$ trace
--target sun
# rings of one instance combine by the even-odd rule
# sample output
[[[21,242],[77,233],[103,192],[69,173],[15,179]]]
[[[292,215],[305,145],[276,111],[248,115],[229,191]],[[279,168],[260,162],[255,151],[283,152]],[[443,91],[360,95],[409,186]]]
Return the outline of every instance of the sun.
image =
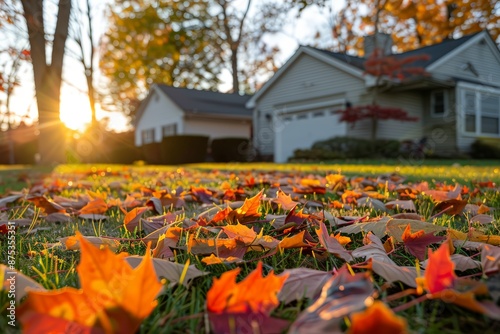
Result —
[[[83,131],[91,123],[91,111],[89,101],[87,96],[79,92],[76,92],[72,89],[62,89],[60,107],[60,119],[67,127],[73,130]]]

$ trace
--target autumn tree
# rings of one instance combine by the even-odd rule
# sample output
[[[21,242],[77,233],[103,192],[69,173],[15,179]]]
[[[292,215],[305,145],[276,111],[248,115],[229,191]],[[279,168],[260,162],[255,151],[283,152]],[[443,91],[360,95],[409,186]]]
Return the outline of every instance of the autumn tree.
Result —
[[[253,76],[262,68],[275,69],[271,55],[276,49],[267,48],[261,43],[263,34],[279,31],[284,23],[287,14],[294,9],[298,13],[314,2],[304,0],[268,1],[255,2],[251,0],[244,1],[244,6],[232,0],[218,0],[181,2],[168,0],[156,1],[127,1],[117,0],[110,15],[110,24],[103,40],[103,50],[100,67],[109,81],[111,101],[128,114],[132,114],[139,100],[143,98],[153,83],[160,83],[190,88],[217,89],[223,69],[231,73],[232,91],[236,93],[251,90],[248,77]],[[326,1],[320,0],[313,3],[321,5]]]
[[[337,112],[340,116],[339,121],[349,123],[353,125],[357,122],[365,120],[369,120],[371,124],[371,139],[373,144],[377,138],[378,126],[379,121],[392,120],[407,122],[417,121],[417,118],[409,115],[404,109],[396,107],[381,106],[378,101],[380,90],[386,83],[395,80],[402,82],[414,76],[418,76],[425,75],[425,71],[422,67],[414,66],[414,63],[420,60],[428,60],[428,55],[419,55],[400,58],[393,55],[385,55],[381,47],[377,47],[367,59],[365,63],[365,74],[374,78],[374,84],[370,91],[371,95],[371,103],[357,106],[349,105],[344,109]]]
[[[71,0],[60,0],[57,4],[57,16],[54,33],[50,34],[46,29],[46,21],[44,7],[45,1],[37,0],[21,0],[23,11],[23,16],[26,22],[29,41],[39,119],[39,151],[41,164],[51,164],[64,161],[64,148],[65,136],[64,127],[60,119],[60,91],[62,80],[62,70],[71,9]],[[50,44],[51,58],[47,59],[47,48]]]
[[[447,38],[475,33],[487,29],[496,42],[500,44],[500,3],[496,0],[480,0],[476,1],[458,0],[358,0],[346,0],[343,8],[332,16],[332,33],[335,43],[332,47],[335,51],[346,51],[363,55],[363,36],[378,31],[391,34],[397,51],[405,51],[438,43]]]

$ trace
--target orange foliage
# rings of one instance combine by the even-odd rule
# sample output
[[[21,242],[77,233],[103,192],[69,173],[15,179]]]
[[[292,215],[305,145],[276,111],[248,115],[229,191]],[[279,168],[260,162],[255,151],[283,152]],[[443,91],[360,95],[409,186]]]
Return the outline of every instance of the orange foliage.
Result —
[[[214,278],[213,284],[207,295],[207,307],[209,312],[216,313],[244,313],[248,312],[269,314],[273,309],[279,305],[277,295],[286,280],[287,276],[278,277],[271,271],[267,277],[262,277],[262,263],[259,262],[256,269],[249,274],[245,279],[236,284],[236,278],[240,271],[240,267],[224,273],[223,273],[219,279]]]
[[[432,294],[453,287],[456,277],[454,270],[455,266],[450,257],[450,252],[448,243],[444,242],[434,253],[430,248],[429,251],[428,264],[425,271],[425,289]]]
[[[396,315],[387,305],[380,301],[375,301],[372,305],[362,312],[353,313],[351,316],[352,325],[349,329],[348,334],[362,334],[385,333],[396,333],[400,334],[404,333],[408,333],[408,327],[405,319]]]
[[[77,289],[69,287],[53,291],[29,291],[27,298],[19,310],[19,318],[26,333],[39,333],[38,329],[44,325],[44,321],[54,321],[54,318],[88,328],[95,328],[97,332],[112,333],[134,333],[144,318],[146,318],[156,305],[155,298],[163,286],[157,281],[148,246],[144,259],[136,269],[132,269],[123,259],[129,254],[123,253],[116,255],[108,248],[100,249],[95,247],[79,234],[77,234],[81,247],[81,261],[77,268],[80,279],[81,289]]]

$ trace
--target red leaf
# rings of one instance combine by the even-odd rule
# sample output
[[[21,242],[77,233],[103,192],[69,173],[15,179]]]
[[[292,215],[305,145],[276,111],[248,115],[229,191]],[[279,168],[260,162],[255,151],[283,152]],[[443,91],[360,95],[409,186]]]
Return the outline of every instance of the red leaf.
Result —
[[[408,224],[402,236],[403,241],[405,246],[409,252],[411,254],[418,258],[422,262],[425,258],[425,253],[428,245],[442,241],[445,237],[438,236],[434,236],[433,232],[425,234],[423,230],[418,231],[414,233],[411,233],[411,226],[412,225]]]

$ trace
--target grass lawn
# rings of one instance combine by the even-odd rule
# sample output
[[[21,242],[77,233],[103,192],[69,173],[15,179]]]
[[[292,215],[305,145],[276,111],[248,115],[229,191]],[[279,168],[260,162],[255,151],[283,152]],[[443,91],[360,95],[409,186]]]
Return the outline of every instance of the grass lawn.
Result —
[[[316,333],[325,328],[342,332],[358,329],[391,333],[388,322],[403,323],[411,333],[500,333],[499,285],[500,241],[500,175],[500,164],[493,161],[428,161],[416,166],[395,161],[349,161],[332,164],[222,164],[208,163],[183,166],[62,165],[53,170],[20,166],[0,168],[0,262],[7,265],[12,259],[16,269],[49,292],[42,303],[29,294],[18,306],[17,326],[39,326],[43,324],[71,326],[82,330],[91,327],[123,333],[120,324],[133,333],[169,333],[240,332],[252,329],[255,334],[266,328],[286,333]],[[145,265],[132,272],[123,258],[112,255],[124,252],[144,258],[148,241],[152,242],[155,271]],[[15,332],[9,324],[9,290],[0,291],[0,332]],[[66,287],[81,288],[86,298],[75,303],[71,293],[55,294],[55,290]],[[155,307],[146,312],[154,298],[157,281],[163,286]],[[101,249],[87,247],[85,242],[75,237],[78,232]],[[379,306],[384,308],[383,316],[369,313]],[[15,253],[8,257],[11,241],[15,239]],[[15,222],[15,234],[9,234],[9,221]],[[240,285],[234,285],[228,275],[235,275]],[[220,278],[224,285],[221,289],[213,278]],[[428,248],[434,249],[433,258],[429,260]],[[267,279],[258,278],[258,267]],[[375,321],[376,329],[368,327],[369,321]],[[408,225],[412,235],[402,233]]]

